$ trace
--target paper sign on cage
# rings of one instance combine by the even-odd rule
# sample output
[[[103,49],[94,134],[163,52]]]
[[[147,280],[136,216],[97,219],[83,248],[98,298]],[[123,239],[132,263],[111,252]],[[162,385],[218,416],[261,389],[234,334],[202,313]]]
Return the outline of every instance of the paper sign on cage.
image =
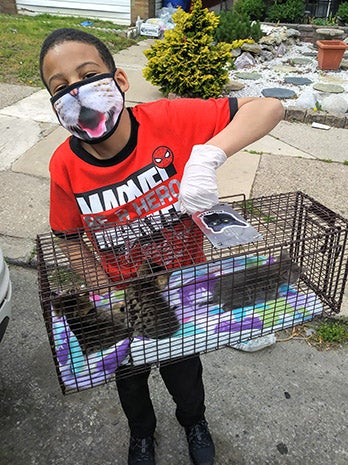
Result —
[[[215,247],[219,249],[253,242],[262,240],[262,235],[228,204],[226,203],[220,203],[207,210],[196,213],[192,216],[193,220],[212,244]]]

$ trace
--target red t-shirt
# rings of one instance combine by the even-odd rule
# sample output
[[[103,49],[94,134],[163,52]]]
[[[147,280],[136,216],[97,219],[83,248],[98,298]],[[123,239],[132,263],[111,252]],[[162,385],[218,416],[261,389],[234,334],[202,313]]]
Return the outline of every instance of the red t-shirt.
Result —
[[[190,155],[193,145],[205,143],[227,125],[237,111],[237,99],[220,98],[207,100],[193,99],[160,100],[152,103],[140,104],[128,110],[131,117],[131,136],[125,148],[109,160],[98,160],[85,151],[76,137],[70,137],[57,148],[50,161],[51,187],[50,212],[50,224],[55,233],[68,233],[81,228],[87,231],[99,255],[106,272],[115,280],[123,279],[134,275],[145,254],[148,258],[167,267],[196,263],[204,259],[201,246],[201,236],[190,221],[186,220],[168,225],[168,217],[175,216],[178,211],[178,196],[184,167]],[[118,229],[115,224],[128,223],[136,219],[137,231],[129,225]],[[141,239],[134,237],[140,234]]]

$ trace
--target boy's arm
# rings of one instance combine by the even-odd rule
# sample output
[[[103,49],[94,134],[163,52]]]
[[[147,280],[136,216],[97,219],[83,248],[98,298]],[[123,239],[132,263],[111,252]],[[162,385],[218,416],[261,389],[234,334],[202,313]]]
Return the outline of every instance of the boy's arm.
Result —
[[[81,277],[88,286],[101,288],[110,286],[111,281],[93,252],[82,238],[78,239],[66,239],[58,238],[59,244],[62,251],[68,259],[70,266],[75,273]]]
[[[230,123],[223,129],[204,144],[194,146],[189,159],[186,163],[180,187],[179,199],[182,211],[190,214],[207,209],[218,203],[218,197],[216,169],[224,163],[228,157],[269,133],[284,117],[284,108],[279,100],[271,98],[245,98],[238,100],[238,110]]]
[[[278,99],[270,98],[243,98],[238,100],[238,110],[230,123],[225,128],[212,138],[206,142],[206,145],[212,145],[218,147],[225,152],[226,156],[229,157],[269,133],[284,117],[284,108],[282,104]]]

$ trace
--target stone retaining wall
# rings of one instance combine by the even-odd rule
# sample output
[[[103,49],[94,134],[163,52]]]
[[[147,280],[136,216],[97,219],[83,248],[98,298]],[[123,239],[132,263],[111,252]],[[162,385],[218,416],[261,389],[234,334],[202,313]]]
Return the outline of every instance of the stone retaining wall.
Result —
[[[348,115],[336,115],[323,112],[300,108],[301,107],[287,107],[285,110],[284,120],[292,122],[299,122],[309,124],[315,122],[328,125],[332,127],[348,129]]]
[[[279,26],[285,26],[290,29],[297,29],[300,33],[300,40],[306,42],[310,42],[315,44],[318,37],[316,30],[320,29],[339,29],[345,32],[345,37],[348,37],[348,26],[327,26],[307,24],[300,24],[282,23],[278,24],[270,23],[263,23],[274,27]]]

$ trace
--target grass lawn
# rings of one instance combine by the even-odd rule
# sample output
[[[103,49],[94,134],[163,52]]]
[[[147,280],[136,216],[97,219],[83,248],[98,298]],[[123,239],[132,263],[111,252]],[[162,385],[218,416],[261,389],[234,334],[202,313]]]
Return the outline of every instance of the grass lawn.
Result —
[[[0,14],[0,82],[11,84],[19,84],[42,87],[39,74],[39,56],[41,45],[44,39],[49,33],[55,29],[63,27],[71,27],[84,30],[92,33],[105,42],[113,54],[135,43],[135,41],[126,38],[117,33],[122,27],[115,24],[109,21],[91,20],[94,24],[90,27],[85,27],[80,24],[88,19],[86,18],[72,17],[61,17],[49,15],[26,16],[22,15],[10,15]]]

